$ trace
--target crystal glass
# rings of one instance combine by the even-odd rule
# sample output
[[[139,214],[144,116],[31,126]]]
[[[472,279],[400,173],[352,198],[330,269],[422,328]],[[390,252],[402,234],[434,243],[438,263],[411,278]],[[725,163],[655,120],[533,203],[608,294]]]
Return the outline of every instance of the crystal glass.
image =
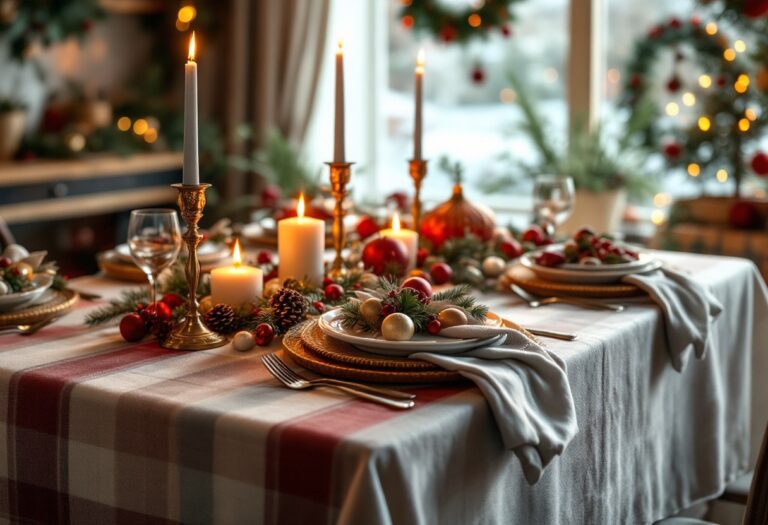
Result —
[[[157,279],[160,273],[174,262],[178,255],[181,247],[181,235],[178,217],[176,211],[171,209],[139,209],[131,212],[128,230],[128,244],[133,261],[147,275],[150,285],[150,303],[156,302]]]
[[[563,177],[552,175],[540,175],[535,178],[533,193],[533,200],[534,212],[536,221],[542,223],[553,230],[567,219],[572,214],[575,198],[574,185],[572,177]]]

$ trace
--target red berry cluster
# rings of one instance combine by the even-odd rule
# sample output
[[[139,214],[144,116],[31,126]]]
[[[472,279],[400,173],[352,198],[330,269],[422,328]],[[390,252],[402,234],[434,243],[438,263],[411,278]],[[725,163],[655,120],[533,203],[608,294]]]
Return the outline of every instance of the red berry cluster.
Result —
[[[625,246],[618,244],[609,236],[605,234],[598,236],[589,228],[582,228],[572,238],[565,242],[562,249],[544,251],[536,257],[536,263],[543,266],[554,267],[567,263],[596,264],[617,264],[626,263],[638,260],[639,256],[637,252]]]
[[[168,336],[174,325],[173,316],[173,310],[183,305],[185,301],[182,297],[174,293],[168,293],[158,302],[148,304],[138,303],[134,312],[123,317],[120,323],[120,332],[125,341],[135,342],[144,338],[148,333],[161,340]]]

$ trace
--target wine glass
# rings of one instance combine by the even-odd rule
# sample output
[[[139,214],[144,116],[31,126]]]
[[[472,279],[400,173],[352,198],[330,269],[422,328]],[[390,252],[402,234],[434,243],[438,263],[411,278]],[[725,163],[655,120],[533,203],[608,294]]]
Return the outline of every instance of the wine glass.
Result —
[[[178,218],[176,211],[171,209],[139,209],[131,212],[128,230],[128,244],[133,262],[147,275],[150,285],[150,304],[155,303],[156,299],[157,280],[160,273],[172,264],[177,257],[181,247],[181,236]]]
[[[543,223],[548,230],[552,233],[556,227],[564,222],[572,214],[575,198],[573,178],[550,175],[540,175],[535,178],[533,192],[533,203],[536,222]]]

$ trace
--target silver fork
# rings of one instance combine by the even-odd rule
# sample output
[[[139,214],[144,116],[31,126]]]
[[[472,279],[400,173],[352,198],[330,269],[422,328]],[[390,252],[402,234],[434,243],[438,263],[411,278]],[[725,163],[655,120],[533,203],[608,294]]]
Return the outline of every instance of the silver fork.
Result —
[[[289,388],[296,390],[301,390],[313,388],[317,386],[328,386],[362,398],[394,408],[407,409],[414,407],[413,395],[386,389],[379,389],[363,385],[325,378],[313,380],[306,380],[297,375],[274,354],[265,354],[261,359],[268,371],[279,381]],[[400,399],[394,399],[381,395],[385,391],[396,395]]]
[[[510,290],[522,299],[532,308],[537,308],[548,304],[561,303],[593,309],[605,309],[617,312],[623,311],[625,306],[617,304],[603,303],[598,301],[573,297],[553,297],[539,298],[529,293],[517,285],[511,283]]]
[[[13,325],[0,327],[0,331],[11,330],[16,330],[20,335],[25,336],[32,335],[60,318],[62,315],[52,315],[41,320],[31,324]]]

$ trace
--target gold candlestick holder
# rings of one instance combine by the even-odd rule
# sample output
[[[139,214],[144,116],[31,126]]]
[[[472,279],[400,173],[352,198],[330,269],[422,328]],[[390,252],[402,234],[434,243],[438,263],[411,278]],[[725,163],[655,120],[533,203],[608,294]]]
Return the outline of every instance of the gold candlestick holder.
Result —
[[[329,162],[331,187],[332,194],[335,199],[335,204],[333,214],[333,238],[335,254],[331,272],[331,277],[340,277],[344,272],[342,251],[346,245],[346,234],[344,224],[344,218],[346,214],[344,207],[344,200],[348,193],[345,186],[350,182],[351,163],[343,162]]]
[[[427,160],[417,160],[413,159],[409,161],[409,173],[414,183],[414,188],[415,190],[412,207],[413,229],[418,232],[421,218],[421,200],[420,198],[421,184],[427,173]]]
[[[200,275],[200,266],[197,253],[198,246],[202,239],[202,235],[198,232],[198,223],[202,216],[206,201],[205,192],[210,184],[189,185],[179,184],[172,184],[179,193],[177,201],[182,217],[187,225],[187,229],[183,236],[188,249],[188,258],[185,271],[189,292],[187,300],[187,311],[183,324],[174,330],[162,344],[166,348],[181,350],[203,350],[221,346],[228,342],[227,338],[210,330],[203,324],[198,309],[199,305],[196,296]]]

